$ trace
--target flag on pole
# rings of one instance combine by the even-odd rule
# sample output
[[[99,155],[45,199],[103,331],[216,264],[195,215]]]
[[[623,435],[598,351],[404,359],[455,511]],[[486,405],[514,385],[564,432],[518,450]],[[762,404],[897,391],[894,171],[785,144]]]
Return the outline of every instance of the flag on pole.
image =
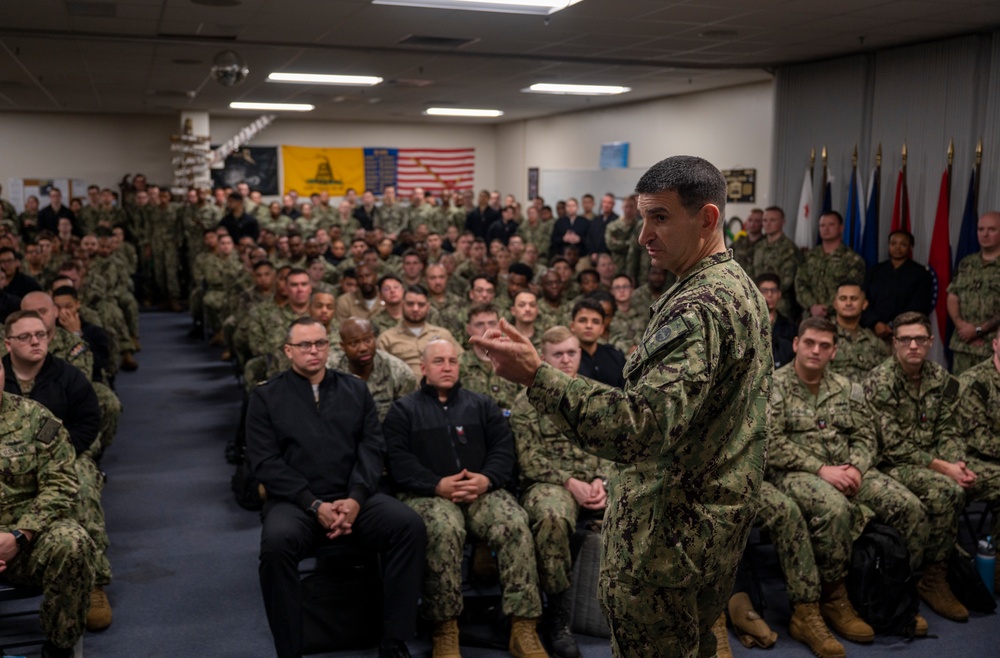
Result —
[[[795,236],[795,244],[801,248],[811,248],[815,242],[816,228],[811,220],[813,182],[812,177],[812,167],[806,167],[797,213]]]
[[[979,250],[977,234],[978,216],[976,198],[976,186],[978,174],[978,168],[974,168],[971,176],[965,204],[959,238],[954,261],[955,269],[963,258]]]
[[[891,232],[899,230],[904,230],[911,233],[911,226],[905,170],[901,170],[897,182],[893,209],[890,228]]]
[[[871,173],[866,213],[861,244],[860,255],[865,259],[867,269],[874,267],[878,262],[878,235],[880,192],[880,167],[876,167]]]
[[[832,204],[832,179],[828,171],[824,169],[825,178],[823,190],[822,209],[821,215],[828,213],[833,209]]]
[[[946,300],[947,296],[946,292],[951,279],[951,254],[949,232],[949,178],[947,168],[942,177],[928,260],[928,267],[935,276],[935,290],[932,314],[932,325],[936,325],[934,332],[943,349],[947,344],[948,317]]]
[[[860,253],[862,246],[862,232],[865,221],[864,208],[861,203],[864,195],[864,189],[856,165],[853,170],[850,183],[847,215],[845,222],[844,243],[854,251]]]

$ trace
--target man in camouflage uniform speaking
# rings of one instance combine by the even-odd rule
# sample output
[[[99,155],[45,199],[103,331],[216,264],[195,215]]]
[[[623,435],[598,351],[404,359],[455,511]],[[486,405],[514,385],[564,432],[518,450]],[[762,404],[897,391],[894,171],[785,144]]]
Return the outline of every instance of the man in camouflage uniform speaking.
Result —
[[[769,320],[764,300],[752,281],[726,250],[722,232],[727,183],[719,171],[704,159],[678,155],[654,165],[638,182],[639,206],[644,222],[638,237],[655,266],[677,274],[678,283],[653,304],[651,320],[638,347],[626,361],[624,391],[566,375],[543,362],[531,345],[506,322],[476,341],[486,348],[498,374],[528,387],[527,398],[541,414],[551,414],[562,431],[589,451],[612,461],[602,552],[600,594],[612,634],[615,656],[715,656],[716,644],[712,629],[732,589],[735,571],[756,513],[767,439],[767,408],[772,367]]]
[[[17,395],[0,392],[0,519],[0,578],[14,584],[40,586],[44,592],[39,621],[47,639],[42,649],[42,657],[65,658],[73,655],[73,648],[83,634],[90,596],[94,581],[95,546],[83,528],[70,518],[78,488],[74,467],[74,453],[67,430],[42,405]],[[0,379],[5,374],[0,365]]]

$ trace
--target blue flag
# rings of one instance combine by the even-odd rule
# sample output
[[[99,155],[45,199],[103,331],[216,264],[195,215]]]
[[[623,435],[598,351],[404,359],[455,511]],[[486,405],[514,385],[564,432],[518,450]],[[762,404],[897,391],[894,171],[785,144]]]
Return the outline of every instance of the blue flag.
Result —
[[[863,193],[858,176],[856,167],[852,173],[849,190],[848,206],[845,221],[844,243],[856,252],[860,252],[861,246],[862,227],[864,220],[862,213],[861,200]]]
[[[958,265],[963,258],[979,250],[979,245],[977,235],[978,216],[976,205],[976,186],[977,170],[974,168],[970,180],[954,262],[954,267],[957,271]]]
[[[866,268],[870,269],[878,263],[878,233],[879,229],[880,179],[877,169],[872,171],[865,221],[859,254],[863,257],[866,263]]]

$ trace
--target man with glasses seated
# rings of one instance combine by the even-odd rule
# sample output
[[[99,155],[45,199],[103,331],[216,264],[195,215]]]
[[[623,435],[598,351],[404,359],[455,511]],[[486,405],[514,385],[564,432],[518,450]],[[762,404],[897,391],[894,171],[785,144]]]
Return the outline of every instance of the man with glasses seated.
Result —
[[[920,529],[924,539],[916,549],[912,536],[918,529],[897,525],[912,552],[922,550],[924,560],[915,562],[916,567],[923,566],[923,574],[917,585],[918,594],[940,615],[955,621],[967,621],[968,611],[953,594],[947,580],[947,559],[957,539],[959,517],[965,504],[965,492],[975,486],[978,475],[968,468],[965,459],[966,446],[962,434],[959,406],[961,384],[945,368],[927,359],[933,340],[930,321],[926,315],[916,312],[905,312],[896,317],[893,323],[894,356],[873,369],[864,383],[865,395],[876,419],[880,448],[878,469],[903,484],[921,500],[926,511],[926,528]]]
[[[374,401],[362,378],[326,368],[330,344],[325,326],[306,316],[293,321],[287,332],[283,349],[292,367],[254,388],[250,398],[246,421],[247,453],[255,476],[265,487],[268,499],[263,510],[259,574],[265,608],[279,658],[301,657],[303,648],[301,589],[297,564],[321,545],[332,542],[381,553],[383,582],[383,636],[379,657],[409,658],[405,642],[415,635],[417,606],[426,541],[425,528],[418,514],[390,496],[377,492],[386,448]]]

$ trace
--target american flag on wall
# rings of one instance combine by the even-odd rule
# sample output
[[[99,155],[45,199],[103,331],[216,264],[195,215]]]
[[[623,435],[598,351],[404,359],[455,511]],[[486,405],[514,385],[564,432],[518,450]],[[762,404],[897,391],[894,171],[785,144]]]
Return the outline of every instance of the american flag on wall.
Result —
[[[396,178],[397,195],[408,196],[415,187],[421,187],[425,190],[437,192],[444,190],[472,190],[474,186],[475,148],[439,149],[407,149],[399,148],[398,154]]]

